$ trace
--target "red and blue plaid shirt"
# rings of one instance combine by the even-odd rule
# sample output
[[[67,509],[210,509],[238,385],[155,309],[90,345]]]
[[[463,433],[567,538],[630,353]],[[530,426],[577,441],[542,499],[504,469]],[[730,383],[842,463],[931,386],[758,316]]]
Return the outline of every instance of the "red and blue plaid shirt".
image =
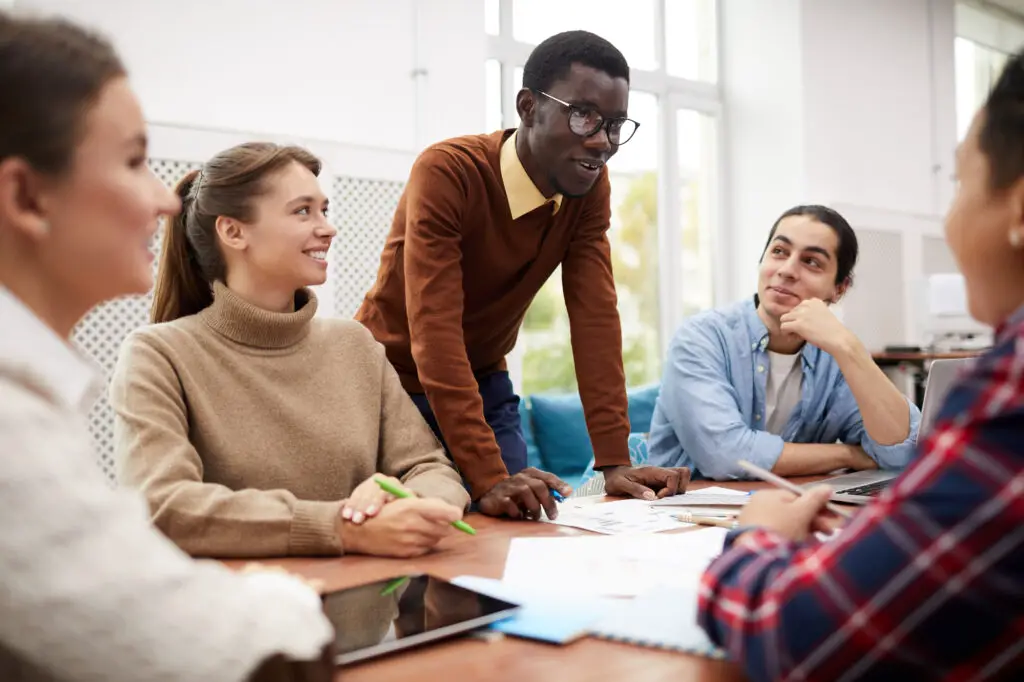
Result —
[[[844,530],[826,542],[795,543],[764,529],[751,530],[741,543],[731,544],[737,533],[730,534],[724,553],[712,563],[702,579],[699,621],[713,642],[727,651],[756,680],[939,680],[1024,679],[1024,307],[999,331],[995,347],[979,359],[949,394],[919,456],[874,502],[860,511]]]

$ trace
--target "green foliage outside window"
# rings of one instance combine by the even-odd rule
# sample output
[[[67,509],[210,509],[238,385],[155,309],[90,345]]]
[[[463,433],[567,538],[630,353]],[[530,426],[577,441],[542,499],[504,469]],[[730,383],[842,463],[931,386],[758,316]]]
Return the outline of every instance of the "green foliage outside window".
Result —
[[[623,329],[623,360],[628,386],[641,385],[659,379],[661,361],[658,335],[659,305],[658,292],[657,173],[650,172],[631,177],[615,179],[613,184],[626,184],[624,197],[614,209],[614,224],[610,234],[613,264]],[[556,272],[538,294],[526,315],[519,342],[526,346],[523,361],[523,384],[521,389],[524,394],[573,391],[577,389],[569,332],[569,323],[561,287],[560,271]]]

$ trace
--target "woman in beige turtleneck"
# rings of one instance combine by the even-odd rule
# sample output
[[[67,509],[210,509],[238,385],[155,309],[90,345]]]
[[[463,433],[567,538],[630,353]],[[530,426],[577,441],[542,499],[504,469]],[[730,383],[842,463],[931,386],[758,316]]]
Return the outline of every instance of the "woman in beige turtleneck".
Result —
[[[360,324],[347,320],[316,318],[317,299],[309,287],[326,279],[326,255],[336,231],[325,219],[327,204],[317,181],[320,162],[303,149],[250,143],[223,152],[178,184],[183,209],[166,231],[153,308],[154,325],[134,332],[124,344],[109,392],[116,415],[115,444],[121,481],[144,491],[157,527],[193,556],[254,557],[354,553],[410,557],[427,551],[448,534],[470,500],[460,478],[401,385],[382,348]],[[370,478],[377,473],[397,478],[416,498],[366,504],[380,492]],[[347,518],[346,500],[355,496],[369,516],[361,524]]]

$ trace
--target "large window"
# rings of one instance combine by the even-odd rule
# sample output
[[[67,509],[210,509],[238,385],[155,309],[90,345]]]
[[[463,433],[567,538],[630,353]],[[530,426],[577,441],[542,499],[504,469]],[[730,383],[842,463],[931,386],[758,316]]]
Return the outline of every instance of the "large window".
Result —
[[[958,139],[963,140],[975,114],[983,105],[1006,63],[1009,54],[1019,51],[1024,45],[1024,18],[998,9],[995,3],[956,2],[955,11],[956,34],[954,55],[955,60],[956,108]]]
[[[963,140],[976,112],[983,106],[991,89],[995,84],[1008,58],[1008,54],[986,47],[966,38],[958,37],[955,40],[955,68],[958,140]]]
[[[489,57],[485,66],[488,130],[519,125],[514,99],[522,84],[522,67],[533,46],[550,35],[569,29],[588,29],[608,39],[621,50],[631,65],[630,117],[642,123],[640,129],[609,163],[612,191],[612,222],[609,234],[623,330],[623,355],[628,384],[635,386],[657,380],[668,339],[684,317],[714,305],[714,241],[717,194],[717,149],[719,104],[716,58],[716,0],[639,0],[631,5],[601,0],[585,4],[539,0],[487,0],[484,29],[489,35]],[[556,272],[538,295],[528,313],[510,368],[522,394],[576,389],[576,383],[560,272]]]

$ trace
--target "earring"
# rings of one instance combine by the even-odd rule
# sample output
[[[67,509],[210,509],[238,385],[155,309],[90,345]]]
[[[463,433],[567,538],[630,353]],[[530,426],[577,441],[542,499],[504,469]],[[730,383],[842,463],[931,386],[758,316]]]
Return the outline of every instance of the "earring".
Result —
[[[1016,229],[1009,232],[1009,242],[1012,248],[1017,249],[1024,247],[1024,230]]]

